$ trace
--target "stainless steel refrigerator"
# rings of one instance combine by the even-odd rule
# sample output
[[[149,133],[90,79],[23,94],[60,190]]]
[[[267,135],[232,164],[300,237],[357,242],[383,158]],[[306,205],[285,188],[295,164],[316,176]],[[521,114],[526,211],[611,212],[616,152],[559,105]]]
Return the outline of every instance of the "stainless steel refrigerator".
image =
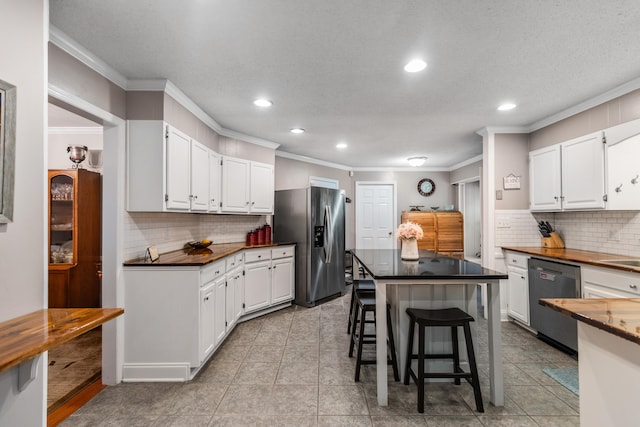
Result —
[[[275,192],[275,208],[273,226],[274,242],[296,242],[296,272],[295,303],[308,307],[313,306],[328,298],[345,293],[345,273],[344,269],[345,249],[345,198],[344,191],[320,187],[311,187],[302,189],[280,190]]]

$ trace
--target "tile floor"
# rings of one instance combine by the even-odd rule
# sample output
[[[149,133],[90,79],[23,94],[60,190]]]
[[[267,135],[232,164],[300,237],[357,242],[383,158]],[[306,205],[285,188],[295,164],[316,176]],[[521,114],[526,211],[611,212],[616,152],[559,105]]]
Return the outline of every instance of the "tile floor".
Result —
[[[471,385],[438,384],[427,386],[424,416],[417,412],[415,385],[408,386],[390,381],[389,407],[377,406],[374,367],[365,365],[360,384],[353,381],[355,361],[347,357],[349,337],[346,331],[350,295],[347,295],[311,309],[296,306],[239,324],[196,379],[187,383],[129,383],[108,387],[64,422],[64,426],[432,426],[579,426],[578,397],[543,373],[542,368],[578,366],[575,359],[545,344],[523,329],[510,323],[503,323],[503,338],[505,385],[505,407],[497,408],[489,403],[486,322],[480,321],[476,348],[485,403],[485,414],[476,413]]]

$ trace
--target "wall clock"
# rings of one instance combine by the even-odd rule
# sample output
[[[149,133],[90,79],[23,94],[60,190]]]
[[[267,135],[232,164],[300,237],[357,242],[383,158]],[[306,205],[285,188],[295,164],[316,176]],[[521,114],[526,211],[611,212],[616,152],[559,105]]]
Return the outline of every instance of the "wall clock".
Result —
[[[426,197],[431,195],[434,193],[435,189],[435,184],[431,179],[425,178],[419,181],[417,187],[418,191],[421,195]]]

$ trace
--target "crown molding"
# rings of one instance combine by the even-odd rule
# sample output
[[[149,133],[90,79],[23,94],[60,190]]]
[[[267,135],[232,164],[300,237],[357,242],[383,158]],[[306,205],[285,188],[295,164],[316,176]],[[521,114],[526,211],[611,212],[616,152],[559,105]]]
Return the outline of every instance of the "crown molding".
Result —
[[[448,167],[413,167],[410,166],[406,167],[359,167],[351,168],[355,172],[448,172],[450,171]]]
[[[508,134],[529,133],[531,132],[530,128],[525,126],[486,126],[477,130],[475,133],[481,136],[486,136],[490,133],[495,134]]]
[[[128,80],[127,85],[127,91],[165,91],[167,84],[168,80],[164,79],[147,79],[143,80]]]
[[[466,160],[454,165],[449,168],[449,171],[453,171],[461,168],[474,163],[482,160],[483,159],[483,155],[482,154]]]
[[[323,166],[329,167],[342,170],[350,171],[355,169],[348,166],[334,163],[316,159],[287,152],[276,150],[275,153],[276,157],[280,157],[290,159]]]
[[[95,127],[48,127],[48,134],[57,134],[70,135],[74,134],[81,135],[103,135],[103,126],[97,126]]]
[[[634,91],[640,89],[640,77],[616,87],[604,93],[576,105],[560,112],[547,117],[532,124],[528,128],[528,132],[532,132],[540,129],[597,106]]]
[[[55,26],[50,24],[49,29],[49,41],[96,72],[103,76],[126,91],[127,89],[127,78],[96,56]]]

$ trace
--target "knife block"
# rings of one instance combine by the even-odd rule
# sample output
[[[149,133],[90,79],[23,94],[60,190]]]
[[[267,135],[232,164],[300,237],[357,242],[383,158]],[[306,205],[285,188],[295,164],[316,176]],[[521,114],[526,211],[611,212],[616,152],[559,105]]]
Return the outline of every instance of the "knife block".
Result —
[[[563,241],[559,235],[555,232],[551,232],[549,237],[542,237],[542,247],[545,248],[565,248],[564,242]]]

